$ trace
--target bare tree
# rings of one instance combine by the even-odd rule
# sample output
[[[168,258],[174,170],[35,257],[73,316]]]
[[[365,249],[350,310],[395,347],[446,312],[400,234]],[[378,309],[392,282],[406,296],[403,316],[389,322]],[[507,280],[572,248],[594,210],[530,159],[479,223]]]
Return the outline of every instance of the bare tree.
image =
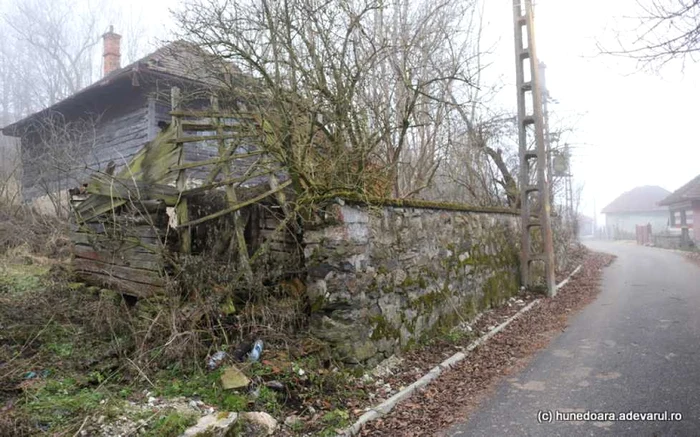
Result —
[[[141,21],[128,9],[110,0],[101,0],[78,5],[67,0],[30,0],[10,2],[0,5],[0,77],[0,128],[31,114],[46,108],[72,95],[97,80],[101,76],[102,50],[101,38],[111,22],[122,27],[125,38],[123,62],[129,63],[143,54],[145,33]],[[65,119],[64,115],[55,111],[33,124],[28,132],[21,132],[26,139],[23,150],[14,155],[22,157],[11,172],[14,181],[20,179],[20,174],[25,173],[24,180],[32,180],[34,188],[42,189],[42,193],[33,193],[32,197],[41,196],[56,213],[62,214],[66,203],[65,193],[60,192],[84,175],[89,156],[85,152],[95,140],[96,121],[94,116],[85,115],[71,121]],[[9,142],[0,137],[0,142]]]
[[[265,95],[264,106],[283,155],[282,159],[297,177],[298,187],[321,194],[328,189],[353,191],[375,185],[388,186],[394,196],[411,196],[428,187],[450,143],[455,137],[451,120],[455,107],[447,95],[450,88],[471,87],[471,71],[466,67],[473,58],[466,48],[470,40],[465,36],[460,41],[460,17],[473,13],[474,2],[452,0],[415,4],[405,1],[387,3],[377,0],[362,1],[350,0],[323,2],[311,0],[246,2],[233,0],[192,0],[177,15],[185,38],[240,66],[245,73],[260,80],[260,87],[254,92]],[[259,96],[248,95],[245,100],[261,102]]]
[[[97,8],[101,5],[95,3],[93,7],[85,6],[84,13],[76,13],[74,5],[66,1],[30,0],[16,3],[5,15],[5,23],[13,29],[17,39],[26,43],[32,48],[33,65],[39,73],[35,79],[41,83],[39,99],[46,105],[50,105],[76,92],[93,81],[96,72],[94,58],[94,50],[100,38],[100,22]]]
[[[110,0],[100,0],[78,5],[66,0],[28,0],[11,2],[0,7],[0,32],[3,36],[0,43],[0,109],[16,118],[49,106],[79,91],[100,77],[102,57],[100,41],[109,24],[121,25],[126,30],[124,61],[132,61],[143,54],[143,42],[144,28],[142,22],[132,13],[122,7],[118,7]]]
[[[99,170],[94,163],[99,162],[94,155],[97,136],[96,128],[99,123],[99,116],[81,118],[68,121],[61,113],[52,112],[32,123],[23,136],[30,139],[31,147],[22,149],[23,178],[32,180],[36,206],[45,212],[49,212],[59,217],[65,217],[69,212],[69,200],[68,189],[78,186],[89,173]]]
[[[628,30],[623,30],[618,37],[619,47],[612,50],[608,47],[600,47],[602,52],[610,54],[620,55],[639,60],[645,67],[653,66],[660,67],[672,60],[677,59],[685,63],[688,59],[695,63],[700,47],[700,0],[639,0],[637,4],[640,11],[633,20],[636,28]]]

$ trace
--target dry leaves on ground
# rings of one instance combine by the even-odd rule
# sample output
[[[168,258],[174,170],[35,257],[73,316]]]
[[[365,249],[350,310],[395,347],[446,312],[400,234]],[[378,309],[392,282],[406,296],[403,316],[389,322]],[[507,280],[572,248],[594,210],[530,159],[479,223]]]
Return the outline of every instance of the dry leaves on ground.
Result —
[[[402,436],[411,437],[436,435],[454,422],[463,421],[478,404],[481,399],[493,390],[502,377],[522,369],[534,353],[547,345],[553,336],[565,329],[569,315],[581,309],[594,300],[599,291],[603,267],[609,265],[615,257],[606,254],[589,253],[584,260],[582,270],[552,299],[544,299],[530,311],[514,321],[503,331],[475,350],[454,368],[442,374],[438,379],[404,403],[397,406],[391,413],[380,420],[369,423],[361,432],[362,437],[389,436]],[[498,324],[511,313],[517,312],[518,308],[505,306],[481,318],[476,329]],[[418,366],[428,360],[425,356],[412,357],[412,366]]]

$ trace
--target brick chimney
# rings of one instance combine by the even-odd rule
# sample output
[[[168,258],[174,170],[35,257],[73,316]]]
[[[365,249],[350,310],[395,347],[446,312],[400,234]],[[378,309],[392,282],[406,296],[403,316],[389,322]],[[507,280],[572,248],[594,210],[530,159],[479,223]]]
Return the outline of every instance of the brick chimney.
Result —
[[[103,77],[120,68],[121,68],[120,61],[121,57],[120,48],[120,42],[121,36],[113,32],[113,27],[111,24],[108,32],[103,35],[103,44],[104,70]]]

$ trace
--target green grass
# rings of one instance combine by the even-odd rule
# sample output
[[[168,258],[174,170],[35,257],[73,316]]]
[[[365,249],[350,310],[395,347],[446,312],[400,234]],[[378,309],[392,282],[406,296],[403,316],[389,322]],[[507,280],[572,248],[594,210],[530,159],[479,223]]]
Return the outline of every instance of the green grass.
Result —
[[[5,263],[0,266],[0,293],[7,293],[22,294],[42,288],[46,284],[45,276],[49,270],[48,266],[32,264],[9,264]]]
[[[50,379],[46,381],[36,391],[28,390],[25,394],[25,401],[21,406],[37,423],[52,431],[75,422],[80,418],[92,413],[96,410],[106,408],[107,396],[102,392],[93,389],[81,387],[77,380],[72,378],[65,378],[56,380]],[[105,404],[100,403],[105,400]]]
[[[171,412],[167,413],[164,413],[157,417],[154,422],[144,435],[148,437],[176,437],[183,433],[187,428],[195,424],[198,421],[194,415],[186,415],[176,412]]]
[[[164,372],[157,380],[154,394],[158,396],[171,397],[176,397],[180,396],[189,397],[198,397],[205,403],[216,406],[226,411],[236,412],[245,411],[248,404],[248,399],[246,395],[235,391],[222,389],[220,382],[221,370],[208,373],[200,372],[202,373],[184,374],[178,371]]]
[[[126,357],[136,360],[133,353],[139,335],[143,335],[149,326],[118,324],[125,309],[113,293],[89,291],[89,287],[49,272],[46,266],[31,264],[8,264],[0,258],[0,318],[4,327],[0,331],[0,362],[10,363],[11,372],[0,375],[0,387],[19,387],[12,395],[15,413],[27,418],[28,426],[52,435],[74,435],[87,417],[105,416],[107,423],[125,415],[135,422],[147,420],[143,430],[147,436],[177,436],[196,421],[192,416],[171,410],[158,412],[129,408],[127,401],[145,404],[144,391],[150,391],[153,396],[165,398],[197,398],[221,411],[265,411],[279,419],[310,405],[328,412],[319,423],[310,424],[299,422],[293,431],[297,433],[316,432],[322,428],[332,430],[345,426],[349,417],[344,404],[348,398],[362,398],[365,394],[347,384],[352,375],[350,370],[331,371],[318,354],[292,358],[288,352],[266,349],[260,362],[239,364],[239,368],[251,379],[260,383],[252,395],[245,390],[226,390],[221,387],[221,370],[213,371],[186,369],[176,363],[167,370],[158,370],[160,355],[155,358],[156,368],[142,368],[148,374],[148,382]],[[139,307],[139,313],[125,312],[126,317],[153,319],[158,313],[158,307],[151,314]],[[280,393],[264,385],[265,381],[281,382],[287,389]],[[9,399],[0,398],[0,406]],[[293,406],[285,405],[293,397]]]
[[[336,409],[326,413],[322,416],[321,421],[325,427],[317,435],[320,437],[332,437],[336,436],[339,430],[346,427],[350,424],[349,420],[350,416],[346,410],[340,409]]]

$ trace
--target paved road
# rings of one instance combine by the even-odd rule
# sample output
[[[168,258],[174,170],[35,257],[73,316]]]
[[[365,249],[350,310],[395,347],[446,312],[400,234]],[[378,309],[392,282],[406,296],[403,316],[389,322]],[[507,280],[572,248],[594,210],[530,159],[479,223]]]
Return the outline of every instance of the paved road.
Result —
[[[615,254],[618,258],[604,273],[601,293],[596,301],[570,320],[570,326],[538,355],[525,370],[502,383],[491,398],[483,403],[467,422],[456,426],[447,433],[451,436],[631,436],[639,437],[664,436],[700,436],[700,267],[689,262],[678,253],[624,243],[589,242],[589,248]],[[677,412],[682,413],[682,421],[626,422],[615,421],[538,423],[538,411],[558,411],[587,412]]]

